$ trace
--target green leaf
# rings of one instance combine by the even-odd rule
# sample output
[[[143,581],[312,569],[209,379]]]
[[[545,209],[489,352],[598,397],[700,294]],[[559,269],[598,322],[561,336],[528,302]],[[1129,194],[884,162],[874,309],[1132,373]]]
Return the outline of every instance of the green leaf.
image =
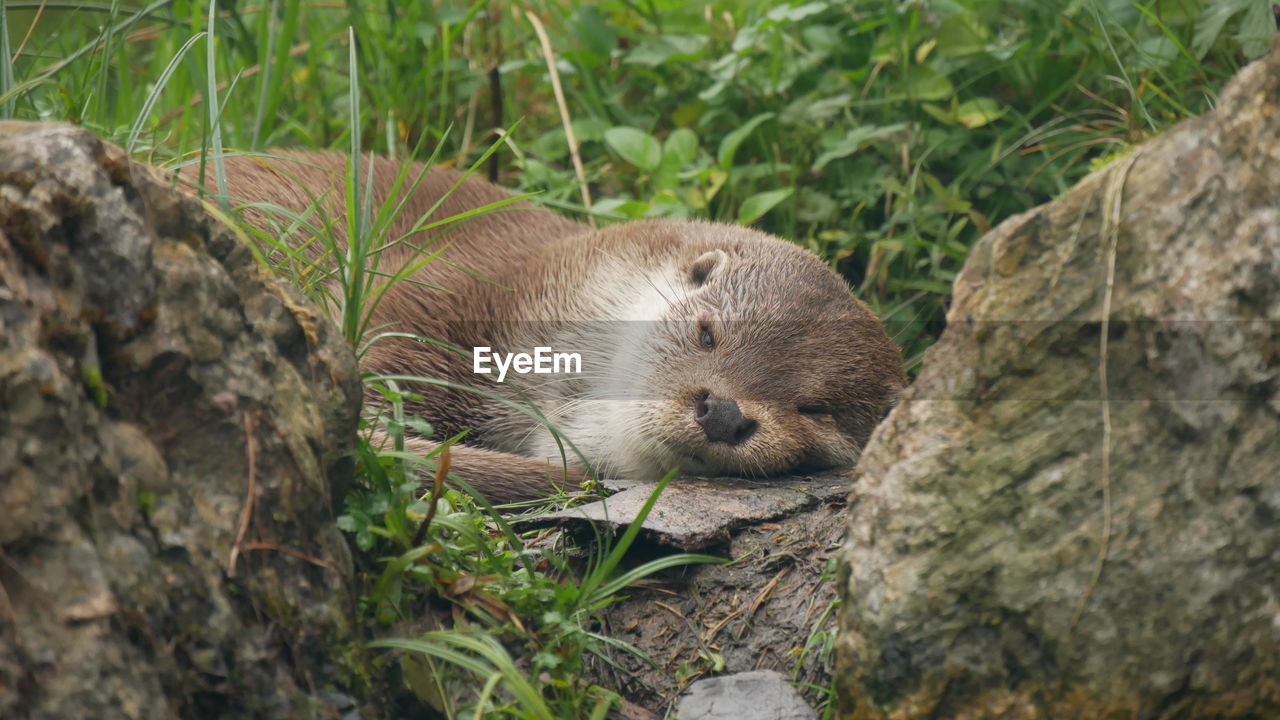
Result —
[[[779,122],[785,125],[799,125],[803,123],[820,124],[830,121],[851,105],[853,98],[851,94],[840,94],[834,96],[818,98],[806,97],[795,100],[785,108],[779,118]]]
[[[950,80],[944,75],[927,65],[913,65],[908,68],[904,78],[904,85],[907,91],[906,96],[914,100],[939,100],[951,96],[954,92],[954,88]]]
[[[1191,47],[1196,60],[1202,59],[1214,45],[1227,22],[1234,16],[1250,5],[1269,5],[1271,0],[1220,0],[1207,4],[1196,21]]]
[[[827,222],[834,218],[840,209],[840,205],[830,196],[817,190],[807,189],[798,196],[796,218],[802,222]]]
[[[687,57],[698,53],[707,42],[707,37],[702,35],[664,35],[643,42],[628,53],[622,62],[655,67],[675,58]]]
[[[645,171],[650,172],[657,168],[662,158],[661,147],[657,139],[645,132],[635,128],[622,126],[608,129],[604,134],[604,140],[608,146],[625,160]]]
[[[831,161],[851,155],[872,141],[906,128],[906,123],[897,123],[889,126],[861,126],[849,130],[844,137],[823,153],[816,159],[812,167],[813,172],[819,172]]]
[[[771,112],[766,112],[755,116],[737,129],[727,134],[722,140],[717,153],[717,161],[721,168],[727,170],[732,167],[734,156],[739,147],[752,132],[760,125],[766,121],[773,118],[775,114]]]
[[[752,223],[787,198],[793,193],[794,188],[782,188],[782,189],[767,191],[755,194],[745,199],[739,209],[738,223],[746,225]]]
[[[1003,116],[1006,111],[996,101],[990,98],[979,98],[961,103],[956,111],[957,120],[966,127],[972,129],[985,125]]]
[[[950,107],[943,107],[933,103],[922,103],[921,108],[934,118],[943,123],[953,125],[957,123],[956,112],[956,108],[954,104]]]
[[[693,162],[697,155],[698,143],[697,135],[693,131],[686,128],[678,128],[669,135],[664,144],[664,154],[670,154],[674,156],[678,164],[683,165]]]
[[[822,12],[827,9],[829,3],[820,1],[807,3],[793,7],[781,4],[768,12],[765,17],[769,20],[797,22],[811,16]]]
[[[613,198],[607,198],[596,203],[592,209],[592,214],[606,218],[613,214],[627,219],[636,219],[642,217],[650,208],[649,204],[641,201]]]
[[[1253,0],[1249,2],[1236,37],[1246,57],[1252,59],[1263,55],[1271,46],[1276,35],[1276,19],[1272,7],[1275,3],[1271,0]]]
[[[936,33],[937,41],[935,52],[942,57],[959,57],[981,53],[986,50],[989,39],[990,31],[975,16],[968,13],[961,13],[947,18],[942,21]]]
[[[577,9],[574,16],[577,33],[584,46],[601,61],[607,60],[612,50],[616,45],[616,35],[609,26],[606,19],[595,5],[585,5]]]

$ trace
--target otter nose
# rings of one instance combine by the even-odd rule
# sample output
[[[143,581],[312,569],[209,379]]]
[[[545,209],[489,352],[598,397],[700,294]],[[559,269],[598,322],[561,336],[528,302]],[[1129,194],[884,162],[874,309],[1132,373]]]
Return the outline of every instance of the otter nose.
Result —
[[[708,439],[713,442],[722,442],[732,445],[737,445],[747,440],[755,431],[758,425],[755,421],[744,417],[737,403],[732,400],[718,398],[710,392],[704,392],[699,395],[695,402],[695,419],[703,429]]]

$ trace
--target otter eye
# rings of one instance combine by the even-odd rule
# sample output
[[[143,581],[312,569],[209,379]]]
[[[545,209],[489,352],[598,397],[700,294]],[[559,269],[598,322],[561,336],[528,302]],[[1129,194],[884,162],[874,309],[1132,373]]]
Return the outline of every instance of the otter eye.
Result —
[[[714,338],[709,327],[705,324],[699,326],[699,341],[702,348],[706,350],[710,350],[714,348],[715,344]]]
[[[829,416],[831,413],[829,408],[825,406],[817,404],[804,404],[797,406],[797,412],[802,415],[814,417]]]

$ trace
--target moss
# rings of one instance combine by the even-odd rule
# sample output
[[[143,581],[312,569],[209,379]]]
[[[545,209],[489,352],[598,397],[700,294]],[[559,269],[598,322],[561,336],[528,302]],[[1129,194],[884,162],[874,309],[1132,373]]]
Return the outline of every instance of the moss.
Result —
[[[108,404],[108,391],[100,370],[96,366],[84,365],[81,370],[82,379],[86,390],[96,407],[101,410],[106,408]]]

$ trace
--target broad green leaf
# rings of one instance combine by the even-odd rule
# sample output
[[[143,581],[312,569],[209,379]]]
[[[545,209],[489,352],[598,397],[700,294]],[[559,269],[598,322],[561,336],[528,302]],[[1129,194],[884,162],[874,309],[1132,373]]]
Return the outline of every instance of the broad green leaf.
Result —
[[[1236,38],[1245,56],[1251,59],[1261,56],[1272,46],[1276,36],[1276,18],[1272,7],[1275,3],[1271,0],[1251,0],[1242,19]]]
[[[928,65],[912,65],[907,71],[903,80],[905,89],[905,95],[914,100],[940,100],[951,96],[954,92],[954,88],[951,82],[947,77]]]
[[[717,154],[717,161],[721,168],[726,169],[731,168],[734,157],[739,147],[752,132],[760,125],[766,121],[773,118],[775,114],[771,112],[766,112],[755,116],[740,127],[726,135],[721,142]]]
[[[817,157],[812,167],[813,172],[819,172],[831,161],[851,155],[873,140],[889,135],[905,128],[905,122],[886,126],[861,126],[849,130],[843,139]]]
[[[617,153],[625,160],[645,171],[650,172],[657,168],[662,158],[661,147],[657,139],[645,132],[635,128],[622,126],[611,128],[605,131],[604,138],[609,147]]]
[[[707,37],[702,35],[664,35],[643,42],[627,53],[623,61],[625,63],[655,67],[675,58],[693,55],[700,51],[707,41]]]
[[[693,131],[686,128],[678,128],[669,135],[664,144],[664,154],[672,154],[681,166],[693,162],[697,155],[698,144],[698,137]]]
[[[798,125],[803,123],[822,124],[832,120],[853,103],[853,97],[849,94],[840,94],[834,96],[818,98],[806,97],[795,100],[784,109],[779,117],[779,122],[786,125]]]
[[[936,33],[937,43],[935,52],[944,57],[958,57],[980,53],[984,51],[989,41],[989,30],[974,18],[966,13],[952,16],[943,20]]]
[[[572,127],[576,138],[579,143],[602,140],[604,132],[607,128],[606,124],[598,118],[592,117],[584,117],[572,121]]]
[[[592,210],[593,214],[605,217],[612,215],[620,216],[629,219],[636,219],[641,217],[650,209],[650,205],[644,202],[617,198],[607,198],[594,204]]]
[[[782,189],[767,191],[755,194],[745,199],[739,209],[738,222],[744,225],[752,223],[787,198],[793,193],[794,188],[782,188]]]
[[[971,129],[983,126],[1003,116],[1006,111],[996,101],[990,98],[979,98],[961,103],[956,111],[957,120],[966,127]]]
[[[806,3],[793,7],[783,4],[773,8],[764,16],[769,20],[795,22],[826,10],[829,5],[828,3],[819,1]]]
[[[616,35],[609,26],[606,19],[595,5],[582,5],[574,14],[577,33],[583,44],[591,53],[601,60],[607,60],[612,50],[616,45]]]

